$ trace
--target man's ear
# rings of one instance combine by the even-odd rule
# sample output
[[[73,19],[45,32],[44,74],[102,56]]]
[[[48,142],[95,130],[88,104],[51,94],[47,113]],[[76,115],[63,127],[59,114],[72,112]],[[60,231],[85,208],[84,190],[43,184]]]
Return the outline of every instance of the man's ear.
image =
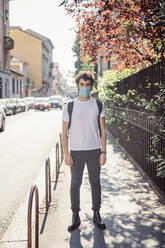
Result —
[[[77,88],[79,92],[79,84],[77,84]]]

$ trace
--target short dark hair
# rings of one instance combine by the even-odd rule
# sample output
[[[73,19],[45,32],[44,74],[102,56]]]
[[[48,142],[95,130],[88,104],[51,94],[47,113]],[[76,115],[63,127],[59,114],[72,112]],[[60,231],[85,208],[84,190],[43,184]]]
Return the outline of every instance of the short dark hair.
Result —
[[[94,77],[91,71],[80,71],[76,76],[75,81],[78,86],[80,79],[84,79],[85,81],[89,80],[92,87],[95,81]]]

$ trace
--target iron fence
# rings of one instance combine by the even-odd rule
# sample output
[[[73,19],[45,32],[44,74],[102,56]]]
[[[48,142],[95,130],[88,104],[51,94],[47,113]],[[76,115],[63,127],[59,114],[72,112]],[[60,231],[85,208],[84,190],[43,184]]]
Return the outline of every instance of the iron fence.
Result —
[[[158,128],[151,123],[149,119],[149,114],[143,113],[139,111],[126,109],[125,108],[115,107],[114,110],[114,115],[118,118],[114,124],[108,124],[107,127],[110,132],[118,141],[121,145],[136,162],[140,165],[143,170],[150,178],[160,190],[162,192],[165,194],[165,180],[157,176],[157,170],[156,166],[152,161],[148,159],[148,155],[152,155],[151,146],[152,146],[151,137],[155,134],[159,132]],[[162,138],[161,146],[157,147],[159,153],[164,149],[165,145]]]
[[[148,155],[153,155],[151,136],[152,138],[154,134],[159,134],[159,129],[158,125],[153,124],[150,120],[151,113],[146,113],[146,109],[140,108],[135,104],[128,108],[124,103],[122,107],[116,106],[111,110],[116,120],[112,123],[107,125],[107,129],[109,130],[113,137],[117,139],[121,145],[125,150],[142,169],[148,177],[149,177],[159,190],[161,194],[165,195],[165,180],[157,176],[157,167],[155,163],[148,159]],[[147,100],[152,99],[154,95],[158,93],[158,87],[155,86],[155,83],[160,83],[161,81],[164,86],[165,84],[165,59],[161,63],[157,63],[125,79],[118,82],[117,87],[117,92],[121,94],[126,94],[129,89],[135,89],[137,92],[137,94],[143,94]],[[162,137],[156,149],[158,150],[158,154],[165,154],[165,141]],[[165,122],[164,113],[161,113],[163,125],[165,128]],[[148,82],[151,85],[148,88]],[[107,108],[106,111],[110,111]]]
[[[137,94],[141,94],[145,96],[148,100],[152,99],[154,95],[158,93],[159,90],[158,87],[156,87],[155,83],[162,82],[165,86],[165,59],[162,60],[162,61],[149,67],[142,70],[126,78],[125,78],[117,83],[117,93],[121,94],[125,94],[129,91],[127,90],[131,90],[135,89],[137,92]],[[131,108],[137,109],[138,108],[136,105],[132,105]]]

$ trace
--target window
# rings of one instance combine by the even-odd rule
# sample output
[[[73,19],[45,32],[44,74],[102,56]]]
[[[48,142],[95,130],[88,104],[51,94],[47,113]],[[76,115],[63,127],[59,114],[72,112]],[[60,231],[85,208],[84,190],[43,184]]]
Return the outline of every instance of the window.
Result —
[[[0,78],[0,98],[2,98],[2,78]]]
[[[12,78],[12,93],[15,93],[15,78]]]
[[[5,96],[7,99],[8,95],[8,80],[6,80],[5,83]]]
[[[18,92],[19,87],[19,82],[17,78],[17,94],[19,91]]]
[[[22,97],[22,81],[20,81],[20,97]]]

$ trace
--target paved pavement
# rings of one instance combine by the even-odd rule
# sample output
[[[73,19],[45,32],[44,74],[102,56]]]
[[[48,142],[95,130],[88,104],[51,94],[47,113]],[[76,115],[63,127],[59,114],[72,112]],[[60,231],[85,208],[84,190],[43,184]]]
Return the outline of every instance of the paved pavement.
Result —
[[[90,187],[88,179],[87,170],[85,169],[82,187],[81,188],[81,213],[80,211],[81,224],[79,228],[71,233],[67,231],[68,224],[70,224],[72,214],[70,208],[69,190],[70,184],[70,169],[63,163],[61,167],[57,185],[54,176],[52,178],[52,201],[49,210],[48,215],[45,214],[45,205],[41,206],[40,211],[40,248],[126,248],[161,248],[165,247],[165,206],[160,201],[148,184],[125,156],[115,143],[111,137],[108,137],[108,146],[107,163],[102,168],[101,174],[102,196],[102,204],[101,215],[107,226],[106,231],[101,231],[94,226],[92,221],[91,198]]]

